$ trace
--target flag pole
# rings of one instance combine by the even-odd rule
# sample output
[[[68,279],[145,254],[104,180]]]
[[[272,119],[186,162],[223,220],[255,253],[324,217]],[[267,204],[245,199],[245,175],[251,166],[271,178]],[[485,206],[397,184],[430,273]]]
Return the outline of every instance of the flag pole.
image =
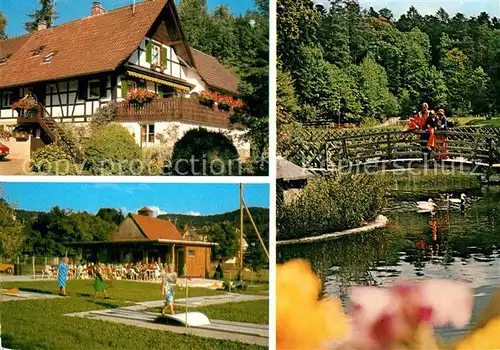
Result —
[[[240,185],[240,254],[239,259],[240,257],[239,266],[239,277],[240,281],[242,279],[243,267],[243,245],[244,223],[244,203],[243,198],[244,186],[241,182]]]

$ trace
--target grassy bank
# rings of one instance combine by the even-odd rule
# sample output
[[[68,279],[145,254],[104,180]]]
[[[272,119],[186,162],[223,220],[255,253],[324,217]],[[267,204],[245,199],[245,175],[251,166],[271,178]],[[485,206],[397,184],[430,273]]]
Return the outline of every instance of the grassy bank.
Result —
[[[263,347],[230,341],[226,341],[123,325],[109,322],[64,316],[68,313],[111,308],[130,305],[129,301],[161,300],[160,285],[127,281],[114,281],[109,291],[112,299],[106,300],[93,298],[92,280],[79,281],[68,281],[68,298],[0,302],[0,313],[2,317],[2,345],[14,349],[130,349],[178,349],[182,350],[205,349],[265,349]],[[238,321],[245,320],[249,321],[264,320],[268,313],[268,300],[245,305],[223,304],[209,310],[210,317]],[[57,294],[57,281],[31,281],[29,282],[12,282],[2,283],[2,288],[19,288],[23,290]],[[217,295],[225,292],[199,288],[189,288],[189,296]],[[185,289],[177,288],[176,298],[185,298]]]
[[[500,127],[500,117],[496,117],[489,120],[485,120],[487,119],[483,117],[454,117],[449,120],[456,126],[470,126],[493,127]]]
[[[269,324],[269,300],[258,300],[256,301],[251,301],[205,306],[204,307],[188,308],[188,311],[196,311],[201,312],[211,319],[228,320],[232,321],[262,324]],[[185,312],[185,307],[181,306],[176,306],[175,311],[177,313]],[[146,311],[161,313],[162,308],[151,308]]]
[[[388,183],[388,190],[391,196],[398,197],[403,197],[422,194],[430,195],[445,192],[450,193],[454,193],[467,190],[478,189],[481,187],[481,181],[477,176],[466,174],[446,172],[441,171],[437,172],[418,170],[413,169],[412,171],[404,172],[396,172],[380,173],[378,176],[383,179],[385,183]]]

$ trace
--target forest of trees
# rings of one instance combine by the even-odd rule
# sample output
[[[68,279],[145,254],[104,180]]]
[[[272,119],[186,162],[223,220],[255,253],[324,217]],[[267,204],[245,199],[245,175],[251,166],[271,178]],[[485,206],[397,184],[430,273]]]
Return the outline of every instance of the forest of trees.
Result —
[[[268,112],[269,96],[269,0],[255,0],[255,9],[249,10],[243,14],[236,16],[224,5],[219,6],[212,12],[208,11],[207,0],[180,0],[178,6],[179,16],[188,41],[191,46],[215,57],[236,73],[242,79],[239,88],[244,105],[243,109],[233,117],[233,121],[244,125],[249,128],[248,138],[251,142],[254,171],[255,176],[267,174],[267,163],[269,124],[269,116]]]
[[[0,261],[12,259],[22,254],[41,256],[62,256],[67,253],[71,255],[78,253],[68,244],[80,242],[106,241],[111,239],[111,235],[118,227],[125,217],[122,212],[113,208],[102,208],[95,214],[83,211],[79,212],[53,207],[49,212],[39,212],[16,210],[4,200],[0,198]],[[213,250],[213,259],[226,259],[234,257],[239,249],[239,234],[236,228],[239,224],[239,210],[222,214],[206,216],[200,216],[176,214],[161,215],[157,218],[175,222],[181,233],[185,225],[198,228],[207,227],[210,239],[220,245]],[[249,247],[244,257],[244,262],[257,270],[267,265],[267,259],[247,216],[245,222],[245,234]],[[263,238],[268,246],[269,226],[269,210],[262,208],[249,208]]]
[[[432,109],[443,108],[449,116],[470,115],[482,115],[493,113],[500,108],[500,20],[483,12],[477,16],[467,17],[462,14],[449,15],[442,7],[435,15],[421,15],[414,6],[396,20],[390,9],[384,8],[377,12],[372,8],[363,10],[356,0],[332,0],[329,8],[318,5],[309,0],[278,0],[277,9],[278,77],[278,122],[298,121],[380,119],[392,116],[407,117],[414,113],[422,102],[428,102]]]

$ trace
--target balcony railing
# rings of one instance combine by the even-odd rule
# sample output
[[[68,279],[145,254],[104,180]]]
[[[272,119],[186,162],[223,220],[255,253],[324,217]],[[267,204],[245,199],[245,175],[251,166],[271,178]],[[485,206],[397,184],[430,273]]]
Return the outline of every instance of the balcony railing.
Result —
[[[149,103],[141,105],[126,102],[122,102],[117,105],[116,121],[142,121],[146,122],[167,121],[177,121],[214,127],[229,128],[230,124],[231,112],[218,110],[216,106],[212,108],[201,105],[198,99],[194,97],[189,98],[179,97],[169,97],[171,98],[156,99]]]

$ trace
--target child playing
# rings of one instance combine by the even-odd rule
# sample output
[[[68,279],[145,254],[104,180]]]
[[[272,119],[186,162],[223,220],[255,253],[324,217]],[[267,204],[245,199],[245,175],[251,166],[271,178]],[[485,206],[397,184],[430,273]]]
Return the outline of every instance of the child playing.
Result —
[[[165,305],[162,311],[162,314],[165,315],[168,306],[170,308],[170,312],[173,316],[174,312],[174,301],[175,291],[174,287],[177,281],[177,274],[173,270],[173,265],[168,265],[167,272],[163,275],[162,280],[162,284],[161,288],[162,290],[162,294],[165,298]]]

